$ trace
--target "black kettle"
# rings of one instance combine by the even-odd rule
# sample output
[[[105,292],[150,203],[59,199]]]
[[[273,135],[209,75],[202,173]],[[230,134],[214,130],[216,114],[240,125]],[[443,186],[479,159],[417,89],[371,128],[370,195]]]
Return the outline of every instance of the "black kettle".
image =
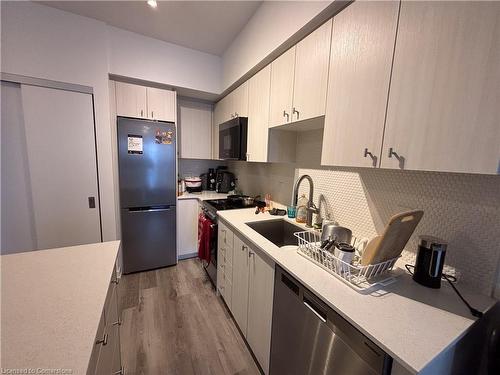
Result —
[[[413,276],[413,280],[424,286],[437,289],[441,287],[441,280],[447,246],[447,242],[436,237],[428,236],[421,236],[419,239],[419,246],[414,271]]]

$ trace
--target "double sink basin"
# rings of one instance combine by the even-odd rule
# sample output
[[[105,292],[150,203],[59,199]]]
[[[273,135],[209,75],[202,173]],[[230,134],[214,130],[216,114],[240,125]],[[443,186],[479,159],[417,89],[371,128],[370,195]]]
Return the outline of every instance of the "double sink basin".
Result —
[[[246,223],[246,225],[274,244],[279,247],[290,246],[297,246],[298,244],[297,238],[293,233],[304,231],[304,228],[293,224],[283,219],[279,219],[275,220],[270,220],[255,222]]]

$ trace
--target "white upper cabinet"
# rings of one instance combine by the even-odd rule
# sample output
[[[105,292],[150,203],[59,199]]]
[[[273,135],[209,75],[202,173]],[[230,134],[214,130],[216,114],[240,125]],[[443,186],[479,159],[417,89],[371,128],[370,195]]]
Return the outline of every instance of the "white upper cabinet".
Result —
[[[147,118],[147,102],[146,87],[120,82],[115,82],[116,96],[116,111],[118,116],[141,118]]]
[[[500,2],[407,2],[401,3],[401,10],[395,54],[381,164],[385,168],[494,174],[498,173],[500,157],[500,21]]]
[[[191,100],[179,99],[179,125],[178,123],[180,141],[179,154],[181,158],[212,159],[212,105],[207,103]]]
[[[302,120],[321,116],[325,114],[329,64],[330,45],[332,30],[332,21],[331,19],[324,24],[298,43],[296,47],[295,70],[293,92],[293,102],[291,118],[294,121]]]
[[[247,151],[247,161],[258,162],[267,162],[268,152],[268,133],[270,87],[271,71],[270,65],[268,65],[248,80],[248,128]]]
[[[321,164],[328,165],[366,167],[377,167],[379,162],[383,135],[386,105],[388,96],[392,59],[396,33],[399,2],[378,2],[356,1],[334,17],[331,47],[327,102],[325,120]]]
[[[270,98],[269,121],[269,127],[279,126],[287,123],[291,121],[294,77],[295,57],[295,53],[296,47],[294,46],[271,63],[271,77]]]
[[[174,91],[160,89],[120,82],[115,82],[116,96],[116,108],[117,116],[121,116],[173,122],[176,122],[176,92]]]
[[[154,120],[159,120],[172,122],[176,122],[176,92],[172,91],[148,87],[147,90],[147,103],[148,113],[147,117]]]
[[[248,81],[246,81],[228,95],[230,100],[230,115],[234,115],[232,117],[248,117]]]

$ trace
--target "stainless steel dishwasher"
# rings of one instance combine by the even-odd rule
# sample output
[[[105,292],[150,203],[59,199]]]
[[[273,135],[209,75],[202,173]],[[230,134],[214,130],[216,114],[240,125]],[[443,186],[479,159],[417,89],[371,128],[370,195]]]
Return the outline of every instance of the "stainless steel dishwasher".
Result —
[[[390,374],[393,359],[344,319],[315,296],[277,265],[275,276],[274,300],[273,313],[270,370],[270,375],[316,375],[320,374],[353,375]]]

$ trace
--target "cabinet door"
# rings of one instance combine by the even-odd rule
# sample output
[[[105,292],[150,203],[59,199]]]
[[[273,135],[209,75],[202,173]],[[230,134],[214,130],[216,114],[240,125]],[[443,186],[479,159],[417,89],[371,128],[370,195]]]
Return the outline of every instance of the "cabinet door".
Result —
[[[327,103],[322,152],[322,165],[329,165],[367,167],[377,167],[379,162],[384,128],[385,113],[388,94],[392,59],[396,32],[399,2],[364,2],[355,2],[334,17],[331,48]]]
[[[137,118],[147,118],[147,102],[146,87],[120,82],[115,82],[116,94],[116,111],[118,116],[132,117]]]
[[[198,199],[178,199],[177,202],[178,209],[177,210],[177,255],[179,259],[182,259],[193,256],[197,254],[198,226]]]
[[[247,152],[247,161],[258,162],[267,162],[268,158],[268,138],[269,126],[268,128],[269,114],[270,82],[271,71],[270,64],[248,80],[248,129]]]
[[[411,2],[403,1],[401,7],[383,148],[381,166],[385,168],[493,174],[498,173],[500,158],[500,90],[500,2]],[[391,148],[398,155],[388,153]]]
[[[241,331],[246,338],[247,335],[248,296],[248,284],[249,280],[248,276],[249,268],[249,248],[236,234],[234,237],[233,264],[232,287],[232,303],[231,311]]]
[[[317,29],[297,44],[296,52],[293,97],[293,107],[291,117],[292,121],[296,121],[325,115],[326,96],[327,92],[329,61],[331,33],[332,27],[332,21],[331,19]]]
[[[248,117],[248,86],[247,82],[245,82],[242,84],[232,92],[229,94],[231,99],[231,113],[236,117]]]
[[[294,78],[295,56],[295,45],[271,63],[271,76],[269,126],[272,127],[282,125],[291,121],[291,116]]]
[[[159,120],[163,121],[176,122],[176,92],[174,91],[160,89],[148,87],[147,90],[147,105],[148,113],[147,117],[154,120]]]
[[[214,105],[212,125],[212,159],[217,160],[219,159],[219,125],[224,122],[223,117],[223,104],[221,100]]]
[[[271,330],[274,282],[274,264],[266,257],[260,255],[254,250],[250,249],[249,272],[248,318],[247,333],[247,340],[253,352],[265,373],[269,374],[270,345],[271,341]]]
[[[212,105],[207,103],[200,102],[189,100],[179,100],[179,122],[178,126],[180,137],[180,158],[211,159],[212,155]]]

